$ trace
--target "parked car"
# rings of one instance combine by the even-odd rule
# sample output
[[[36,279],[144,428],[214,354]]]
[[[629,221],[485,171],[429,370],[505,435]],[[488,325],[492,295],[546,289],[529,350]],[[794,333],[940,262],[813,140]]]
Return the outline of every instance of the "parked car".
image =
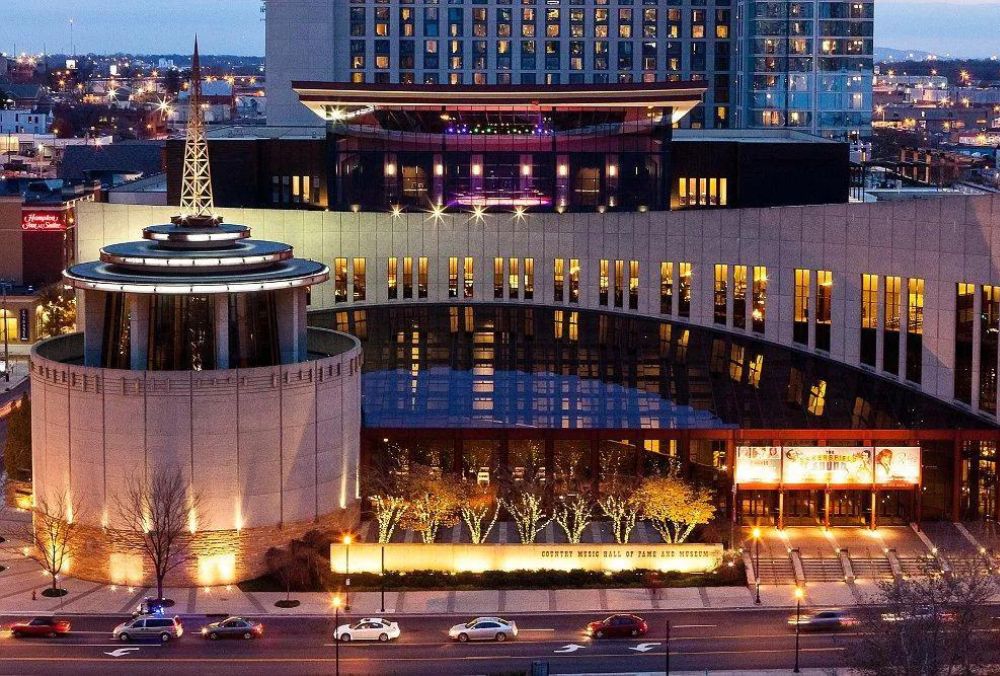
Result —
[[[460,642],[483,640],[494,640],[500,642],[514,638],[518,635],[518,630],[515,622],[497,617],[477,617],[464,624],[455,625],[449,631],[449,637]]]
[[[263,635],[264,627],[262,623],[241,617],[228,617],[226,619],[208,624],[201,629],[201,633],[204,638],[211,640],[231,638],[237,638],[248,640],[259,638]]]
[[[946,622],[951,622],[955,620],[955,613],[940,608],[936,609],[931,606],[919,606],[909,609],[906,608],[895,611],[891,611],[882,613],[881,618],[883,622],[893,623],[904,622],[926,622],[934,620],[936,616],[939,621]]]
[[[354,624],[344,624],[337,627],[334,633],[334,639],[338,641],[350,641],[354,640],[387,642],[396,639],[400,636],[400,629],[397,623],[381,618],[363,618]]]
[[[11,634],[14,638],[27,637],[45,637],[54,638],[69,633],[71,625],[68,620],[49,617],[36,617],[30,620],[12,624],[10,628]]]
[[[645,635],[648,631],[648,625],[644,619],[632,614],[618,614],[607,617],[603,620],[591,622],[587,625],[586,634],[595,638],[618,637],[636,637]]]
[[[802,613],[798,616],[792,614],[788,619],[788,625],[794,628],[797,623],[802,631],[815,630],[842,629],[858,626],[858,621],[856,617],[844,609],[826,609],[824,610],[815,610]]]
[[[165,618],[154,616],[142,616],[119,624],[113,631],[112,638],[125,642],[141,639],[157,638],[164,643],[174,639],[179,639],[184,633],[183,627],[178,617],[170,618]]]

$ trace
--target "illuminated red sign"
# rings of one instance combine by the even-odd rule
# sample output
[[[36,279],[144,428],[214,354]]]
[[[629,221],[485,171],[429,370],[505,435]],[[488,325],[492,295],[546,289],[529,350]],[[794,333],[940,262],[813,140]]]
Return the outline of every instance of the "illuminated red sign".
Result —
[[[22,230],[27,231],[64,231],[68,228],[66,212],[60,211],[32,211],[24,210],[22,213]]]

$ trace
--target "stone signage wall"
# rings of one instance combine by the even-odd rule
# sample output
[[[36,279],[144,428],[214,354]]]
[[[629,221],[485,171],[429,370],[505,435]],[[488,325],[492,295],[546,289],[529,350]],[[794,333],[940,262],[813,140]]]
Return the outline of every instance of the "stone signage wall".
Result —
[[[426,570],[445,572],[482,572],[490,570],[577,570],[600,571],[643,570],[691,573],[711,572],[722,564],[724,547],[720,544],[517,544],[498,545],[444,544],[395,544],[359,543],[348,545],[334,543],[331,547],[331,567],[334,573],[377,573],[381,572],[383,549],[386,571],[403,572]]]

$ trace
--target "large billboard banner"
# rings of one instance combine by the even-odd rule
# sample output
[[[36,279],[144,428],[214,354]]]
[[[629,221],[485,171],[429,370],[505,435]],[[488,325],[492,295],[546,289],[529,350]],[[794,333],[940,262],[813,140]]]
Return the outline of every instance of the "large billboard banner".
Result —
[[[782,484],[790,489],[798,485],[876,486],[883,487],[908,487],[920,484],[920,447],[868,446],[837,447],[830,446],[737,446],[734,473],[735,484]]]

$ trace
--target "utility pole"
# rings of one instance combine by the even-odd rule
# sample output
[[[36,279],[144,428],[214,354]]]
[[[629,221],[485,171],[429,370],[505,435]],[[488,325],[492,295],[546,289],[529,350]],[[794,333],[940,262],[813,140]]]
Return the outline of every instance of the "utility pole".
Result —
[[[670,672],[670,620],[666,619],[665,653],[665,675],[669,676]]]

